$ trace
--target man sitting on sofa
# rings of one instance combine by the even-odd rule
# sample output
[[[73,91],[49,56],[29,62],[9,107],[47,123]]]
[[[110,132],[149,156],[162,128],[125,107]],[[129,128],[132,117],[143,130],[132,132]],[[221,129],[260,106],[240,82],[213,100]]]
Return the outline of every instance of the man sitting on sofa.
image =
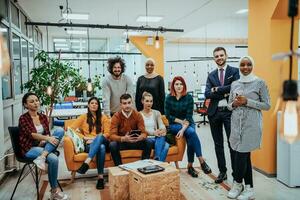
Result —
[[[147,138],[147,134],[145,130],[145,127],[143,118],[139,112],[133,109],[132,98],[130,94],[123,94],[120,98],[120,102],[121,110],[114,114],[111,120],[110,135],[109,139],[111,140],[110,145],[109,144],[111,153],[115,166],[122,164],[121,156],[120,154],[120,150],[133,150],[131,149],[143,150],[142,159],[149,159],[150,157],[151,149],[152,145],[151,141]]]

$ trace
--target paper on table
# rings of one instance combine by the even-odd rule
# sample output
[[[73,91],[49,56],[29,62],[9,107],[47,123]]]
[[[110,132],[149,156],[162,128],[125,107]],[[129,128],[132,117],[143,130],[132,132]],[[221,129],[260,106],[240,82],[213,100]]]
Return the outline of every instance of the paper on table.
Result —
[[[142,168],[147,166],[156,165],[162,164],[163,162],[155,160],[149,159],[144,159],[146,160],[141,160],[130,163],[119,165],[120,168],[127,170],[131,170],[139,168]]]

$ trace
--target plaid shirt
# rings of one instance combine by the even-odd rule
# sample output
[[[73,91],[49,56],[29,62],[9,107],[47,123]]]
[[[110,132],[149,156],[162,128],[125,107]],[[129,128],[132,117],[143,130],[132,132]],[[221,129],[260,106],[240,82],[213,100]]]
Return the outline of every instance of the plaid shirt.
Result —
[[[177,101],[176,96],[171,96],[170,94],[166,97],[165,106],[165,114],[170,124],[174,124],[175,122],[174,123],[175,118],[177,118],[183,120],[185,119],[189,121],[190,124],[194,124],[193,115],[193,111],[194,101],[192,96],[188,94],[184,96],[183,96],[178,100]]]
[[[27,112],[20,116],[19,121],[19,131],[20,129],[19,142],[22,156],[24,156],[34,145],[35,140],[32,136],[32,133],[37,133],[37,131],[34,124],[32,119],[29,113]],[[38,113],[40,122],[44,129],[43,135],[50,135],[49,127],[49,123],[46,115]]]

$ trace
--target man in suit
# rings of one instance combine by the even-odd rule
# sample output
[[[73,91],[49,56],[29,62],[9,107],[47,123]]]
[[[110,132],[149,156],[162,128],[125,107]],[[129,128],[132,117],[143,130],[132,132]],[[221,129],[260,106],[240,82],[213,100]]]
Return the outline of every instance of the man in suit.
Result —
[[[225,129],[228,145],[230,150],[231,162],[232,167],[233,165],[233,153],[229,143],[230,130],[231,122],[231,112],[227,108],[228,97],[229,95],[232,82],[239,79],[239,69],[228,65],[226,63],[227,56],[225,48],[221,47],[216,47],[213,52],[214,60],[217,65],[217,69],[214,70],[208,75],[206,84],[205,95],[206,98],[211,100],[208,109],[208,116],[210,124],[211,131],[214,142],[219,171],[220,173],[214,183],[220,183],[227,179],[227,171],[224,151],[223,124]]]

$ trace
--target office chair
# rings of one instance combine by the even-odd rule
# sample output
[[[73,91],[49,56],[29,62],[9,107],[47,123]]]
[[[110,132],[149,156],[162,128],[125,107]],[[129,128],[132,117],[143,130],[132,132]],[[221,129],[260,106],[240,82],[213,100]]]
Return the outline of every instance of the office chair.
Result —
[[[207,112],[208,107],[210,103],[210,99],[205,99],[203,103],[201,104],[200,105],[197,109],[196,111],[199,115],[200,113],[200,116],[203,116],[203,120],[195,122],[198,123],[197,127],[199,128],[202,123],[205,125],[207,125],[205,124],[210,122],[206,120]]]
[[[25,164],[22,169],[12,194],[10,200],[12,200],[16,190],[20,182],[30,173],[32,174],[35,184],[37,192],[37,200],[39,200],[39,180],[40,182],[39,170],[35,163],[33,163],[33,159],[26,158],[21,155],[21,150],[19,144],[19,127],[8,127],[9,132],[13,149],[17,161]],[[23,174],[24,171],[27,166],[28,166],[29,170]],[[52,152],[58,156],[59,156],[59,151]],[[61,191],[63,191],[61,186],[59,182],[58,183],[59,188],[60,186]]]

